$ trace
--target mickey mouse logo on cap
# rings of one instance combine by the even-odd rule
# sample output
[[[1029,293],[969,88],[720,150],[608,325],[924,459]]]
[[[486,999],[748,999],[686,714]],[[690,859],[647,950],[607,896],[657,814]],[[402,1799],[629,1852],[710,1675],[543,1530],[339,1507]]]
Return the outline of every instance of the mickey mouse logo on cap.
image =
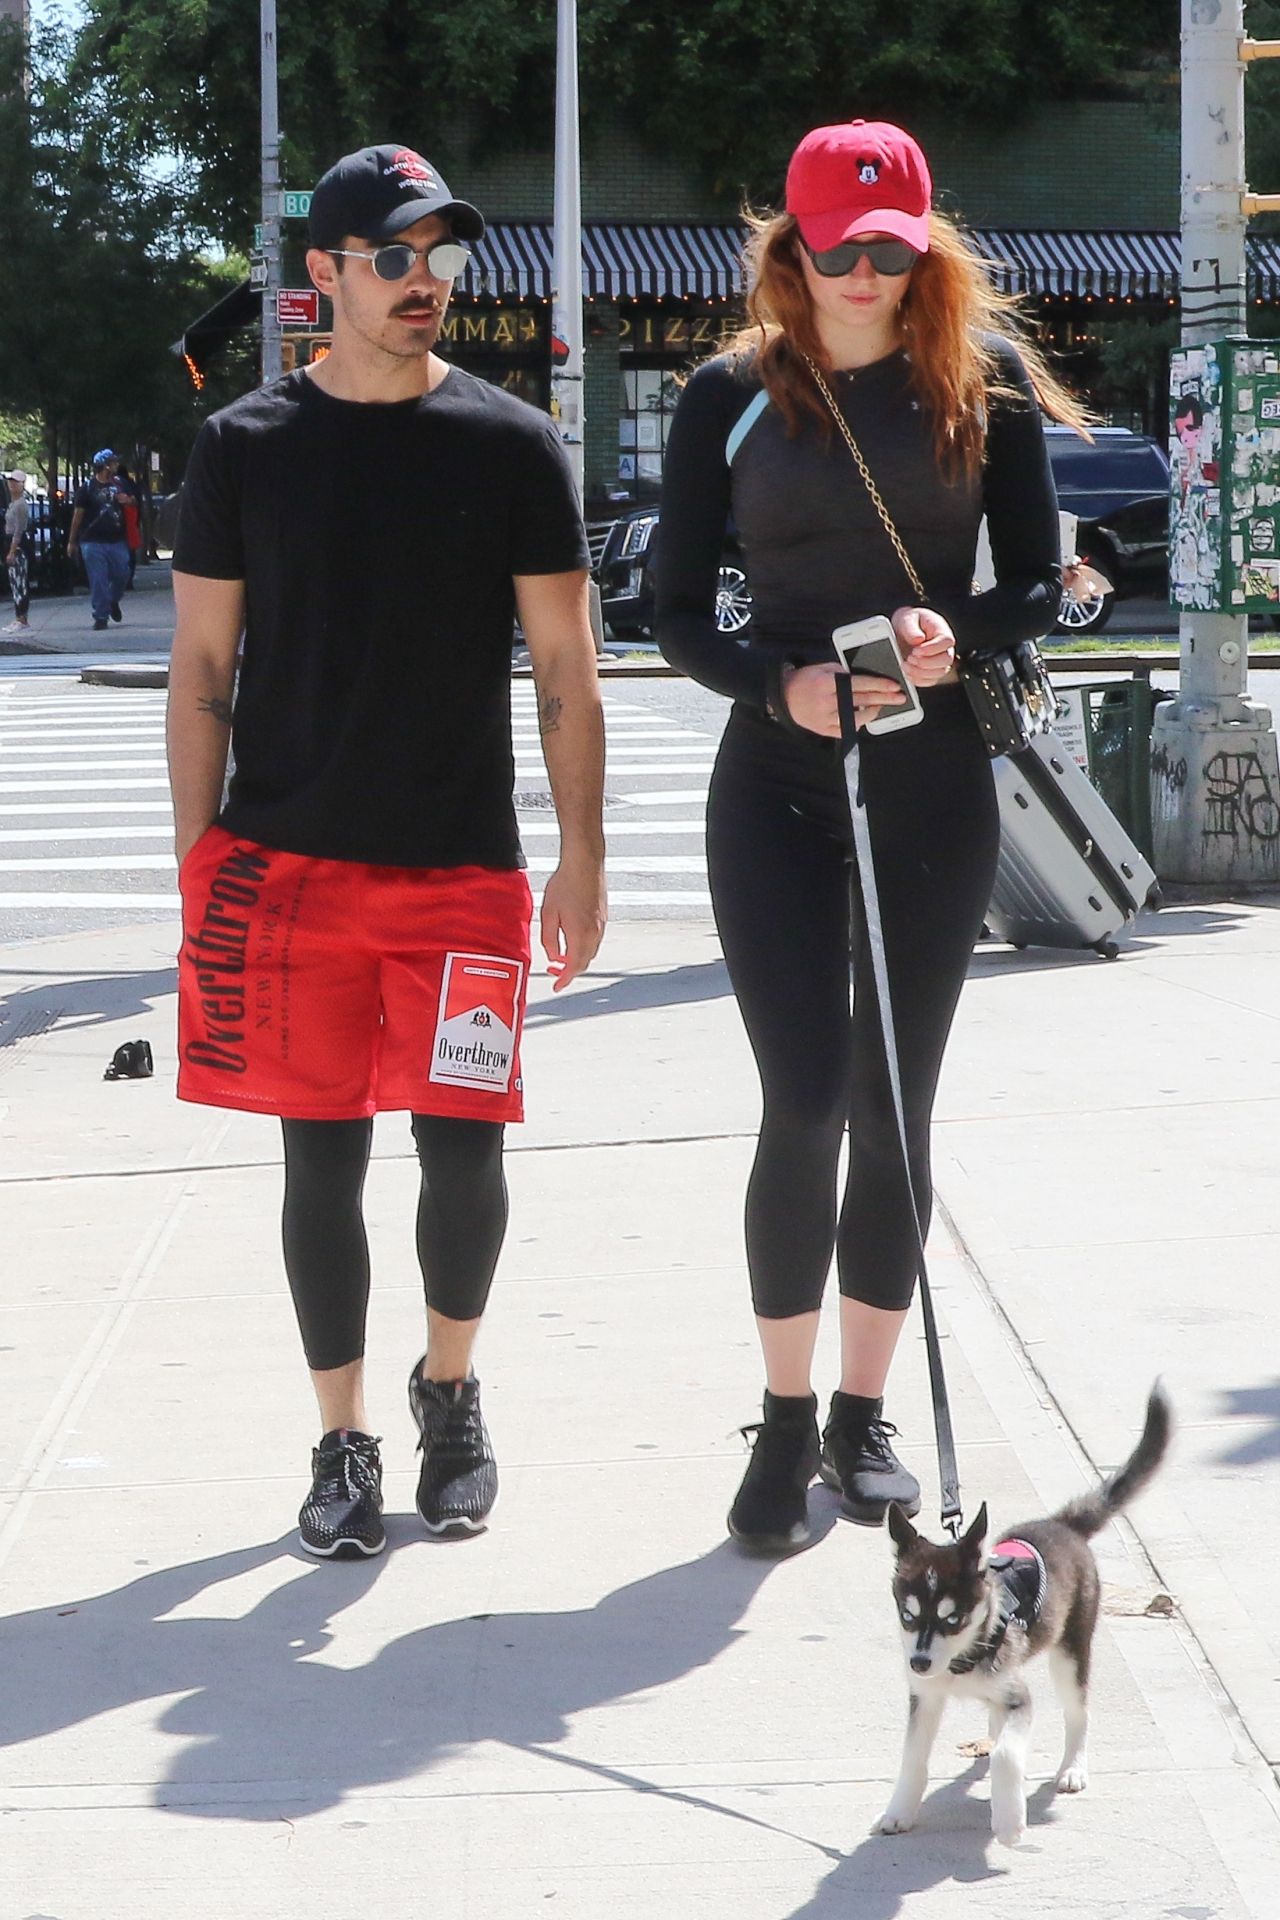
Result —
[[[870,185],[878,182],[880,175],[880,169],[878,163],[872,160],[863,160],[859,166],[858,178],[861,183]]]

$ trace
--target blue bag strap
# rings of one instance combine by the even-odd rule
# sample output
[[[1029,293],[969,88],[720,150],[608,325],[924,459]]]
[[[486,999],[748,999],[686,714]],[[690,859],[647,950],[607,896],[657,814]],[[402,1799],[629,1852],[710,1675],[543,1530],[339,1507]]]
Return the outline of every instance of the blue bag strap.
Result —
[[[725,462],[731,466],[745,439],[770,403],[768,391],[762,388],[753,398],[736,421],[727,438],[725,446]]]

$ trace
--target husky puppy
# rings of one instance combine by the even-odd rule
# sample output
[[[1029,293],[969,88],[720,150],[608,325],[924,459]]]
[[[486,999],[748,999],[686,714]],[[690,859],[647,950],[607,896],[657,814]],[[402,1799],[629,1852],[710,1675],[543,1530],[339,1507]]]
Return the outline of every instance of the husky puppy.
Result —
[[[874,1830],[891,1835],[913,1827],[927,1783],[928,1761],[946,1703],[953,1697],[981,1700],[989,1710],[992,1830],[997,1841],[1012,1847],[1023,1837],[1026,1815],[1025,1764],[1032,1705],[1022,1669],[1031,1657],[1046,1650],[1065,1721],[1065,1748],[1055,1784],[1062,1793],[1078,1793],[1087,1786],[1087,1698],[1091,1645],[1099,1608],[1100,1580],[1088,1540],[1145,1488],[1165,1456],[1172,1428],[1172,1405],[1159,1381],[1149,1396],[1143,1433],[1129,1460],[1094,1493],[1070,1502],[1051,1517],[1016,1526],[987,1553],[987,1511],[985,1503],[960,1541],[938,1546],[923,1538],[897,1505],[889,1505],[888,1524],[898,1554],[892,1583],[908,1667],[909,1713],[901,1770],[890,1803]]]

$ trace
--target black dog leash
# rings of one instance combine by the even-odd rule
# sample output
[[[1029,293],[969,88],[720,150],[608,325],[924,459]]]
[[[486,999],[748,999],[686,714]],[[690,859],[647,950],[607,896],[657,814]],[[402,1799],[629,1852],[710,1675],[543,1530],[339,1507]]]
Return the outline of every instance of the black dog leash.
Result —
[[[863,784],[851,682],[846,674],[836,678],[837,705],[841,729],[841,744],[855,851],[851,888],[860,891],[885,1055],[906,1184],[912,1212],[917,1250],[919,1291],[924,1321],[940,1477],[942,1526],[957,1539],[963,1526],[957,1461],[937,1326],[927,1274],[923,1232],[912,1179],[887,963]]]

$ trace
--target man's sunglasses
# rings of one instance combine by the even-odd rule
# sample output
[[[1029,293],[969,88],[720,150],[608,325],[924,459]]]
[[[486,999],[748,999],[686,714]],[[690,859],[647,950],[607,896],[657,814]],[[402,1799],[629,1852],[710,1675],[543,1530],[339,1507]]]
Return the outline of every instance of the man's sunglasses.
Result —
[[[432,277],[442,280],[455,280],[461,276],[471,258],[470,248],[451,241],[434,243],[425,249],[416,249],[406,243],[388,244],[370,252],[345,249],[325,249],[332,254],[369,261],[376,276],[387,282],[398,282],[411,272],[416,260],[425,259],[428,270]]]
[[[864,256],[868,258],[876,274],[897,278],[908,272],[921,257],[918,251],[902,240],[886,238],[868,241],[851,240],[822,251],[805,248],[817,273],[825,277],[841,277],[853,271]]]

